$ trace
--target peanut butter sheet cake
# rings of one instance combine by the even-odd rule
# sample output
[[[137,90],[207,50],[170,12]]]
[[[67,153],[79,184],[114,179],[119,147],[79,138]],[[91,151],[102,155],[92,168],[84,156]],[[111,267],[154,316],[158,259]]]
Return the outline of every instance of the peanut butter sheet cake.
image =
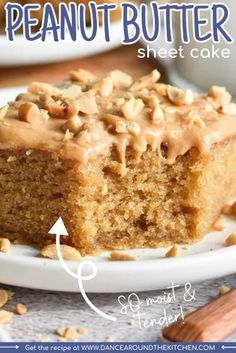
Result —
[[[184,90],[159,82],[160,75],[157,70],[137,80],[123,72],[115,70],[101,78],[81,69],[70,73],[69,78],[58,86],[37,82],[30,84],[26,93],[20,94],[15,100],[0,110],[0,219],[1,235],[13,240],[33,243],[41,247],[55,240],[47,233],[59,216],[63,219],[70,235],[61,241],[74,246],[84,253],[91,253],[98,249],[117,249],[151,247],[195,242],[208,232],[224,205],[236,195],[236,106],[225,88],[212,86],[206,94],[196,95],[190,90]]]

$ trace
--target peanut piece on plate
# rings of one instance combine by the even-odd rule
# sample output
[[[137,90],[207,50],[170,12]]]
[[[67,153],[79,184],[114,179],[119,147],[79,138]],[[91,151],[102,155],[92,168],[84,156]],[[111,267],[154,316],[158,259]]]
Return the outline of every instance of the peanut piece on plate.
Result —
[[[182,255],[182,251],[181,248],[176,245],[174,245],[165,255],[165,257],[178,257]]]
[[[4,289],[0,289],[0,308],[4,306],[8,301],[9,300],[9,296],[8,292]]]
[[[10,251],[10,247],[11,245],[9,239],[5,238],[0,238],[0,252],[8,253]]]
[[[135,261],[136,259],[136,257],[128,254],[126,253],[121,252],[117,251],[114,251],[110,253],[109,258],[110,261]]]
[[[60,247],[63,259],[66,260],[81,260],[81,256],[80,252],[76,249],[70,246],[66,245],[60,245]],[[52,259],[58,259],[57,249],[56,248],[56,244],[49,244],[51,245],[46,245],[40,252],[43,257],[46,257]]]
[[[233,233],[229,235],[225,240],[225,245],[227,246],[231,246],[236,245],[236,233]]]

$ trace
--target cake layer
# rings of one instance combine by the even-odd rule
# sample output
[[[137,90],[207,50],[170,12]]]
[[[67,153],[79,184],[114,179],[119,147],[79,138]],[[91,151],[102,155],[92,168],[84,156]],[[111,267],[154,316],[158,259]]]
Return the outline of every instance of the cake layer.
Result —
[[[236,148],[236,107],[226,89],[214,85],[207,94],[199,96],[188,90],[183,90],[157,82],[160,76],[157,71],[137,80],[117,70],[111,72],[101,79],[83,70],[70,73],[70,79],[58,86],[41,83],[31,83],[27,92],[18,96],[16,100],[0,110],[0,225],[2,236],[34,243],[40,247],[56,240],[47,233],[58,217],[63,217],[70,236],[62,241],[73,245],[86,254],[101,249],[119,249],[141,247],[154,247],[178,243],[191,243],[198,240],[207,232],[225,204],[236,196],[236,175],[235,170]]]
[[[115,153],[107,159],[97,161],[82,167],[77,161],[61,159],[54,153],[34,151],[5,151],[0,153],[0,190],[1,194],[0,213],[0,221],[1,235],[42,246],[49,242],[54,242],[54,238],[48,235],[48,231],[59,216],[63,218],[69,232],[69,238],[63,240],[81,249],[83,253],[89,253],[101,249],[119,249],[141,247],[154,247],[178,243],[186,244],[196,241],[209,231],[212,223],[219,214],[223,205],[236,196],[236,176],[234,163],[236,156],[236,138],[214,146],[211,156],[204,157],[194,148],[184,156],[178,158],[175,164],[167,165],[156,153],[149,150],[145,152],[137,165],[131,157],[127,156],[127,174],[122,177],[119,172],[120,166]]]

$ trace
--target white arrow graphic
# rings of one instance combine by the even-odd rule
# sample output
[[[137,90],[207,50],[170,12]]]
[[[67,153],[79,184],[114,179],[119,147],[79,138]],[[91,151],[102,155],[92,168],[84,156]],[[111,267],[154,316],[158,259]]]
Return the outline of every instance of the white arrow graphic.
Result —
[[[104,313],[95,306],[88,298],[83,286],[83,281],[91,280],[95,277],[97,273],[97,269],[95,265],[92,261],[83,261],[79,263],[77,269],[77,273],[74,273],[67,265],[62,256],[60,245],[60,236],[68,236],[67,230],[61,217],[58,218],[58,219],[48,233],[51,234],[56,235],[56,245],[57,253],[60,263],[63,268],[67,273],[78,281],[79,288],[82,295],[85,301],[96,313],[105,318],[112,321],[116,321],[116,318],[111,316]],[[86,265],[91,267],[91,274],[86,276],[82,276],[83,269]]]
[[[221,348],[224,350],[225,349],[236,349],[236,345],[234,346],[225,346],[223,344]]]
[[[0,349],[11,349],[9,348],[13,349],[11,348],[16,349],[20,348],[19,347],[18,345],[14,345],[10,346],[11,345],[7,346],[1,346],[0,344]]]

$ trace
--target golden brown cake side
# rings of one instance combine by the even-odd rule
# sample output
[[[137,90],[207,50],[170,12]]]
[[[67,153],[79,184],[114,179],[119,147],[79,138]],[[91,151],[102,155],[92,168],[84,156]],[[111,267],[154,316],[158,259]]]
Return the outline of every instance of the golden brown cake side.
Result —
[[[199,96],[188,90],[183,90],[157,82],[160,76],[157,71],[135,81],[132,77],[116,70],[99,79],[83,69],[70,73],[71,80],[59,86],[37,83],[30,84],[27,93],[19,95],[15,101],[0,110],[0,192],[2,196],[0,204],[0,227],[4,236],[30,241],[42,246],[47,242],[53,242],[54,238],[48,235],[48,231],[59,216],[63,218],[70,235],[64,240],[88,253],[101,248],[118,249],[138,247],[153,247],[176,243],[190,243],[197,240],[207,232],[224,204],[236,195],[236,175],[235,171],[236,145],[236,110],[229,94],[224,88],[213,86],[207,94]]]
[[[1,234],[11,238],[34,243],[41,246],[48,242],[54,242],[53,238],[47,234],[51,226],[60,215],[63,219],[71,236],[64,240],[88,253],[100,249],[118,249],[142,247],[156,247],[176,243],[191,243],[202,237],[210,228],[213,221],[218,215],[224,204],[236,196],[236,176],[234,162],[236,155],[236,139],[215,146],[210,157],[202,157],[196,149],[179,158],[174,165],[165,165],[156,154],[150,151],[145,152],[138,165],[128,158],[127,173],[123,178],[119,174],[119,163],[114,159],[108,159],[87,165],[83,168],[76,162],[58,159],[57,155],[34,151],[19,151],[13,154],[9,151],[1,152],[0,163],[1,180],[0,185],[1,198],[0,209],[0,220]],[[224,164],[227,163],[227,171]]]

